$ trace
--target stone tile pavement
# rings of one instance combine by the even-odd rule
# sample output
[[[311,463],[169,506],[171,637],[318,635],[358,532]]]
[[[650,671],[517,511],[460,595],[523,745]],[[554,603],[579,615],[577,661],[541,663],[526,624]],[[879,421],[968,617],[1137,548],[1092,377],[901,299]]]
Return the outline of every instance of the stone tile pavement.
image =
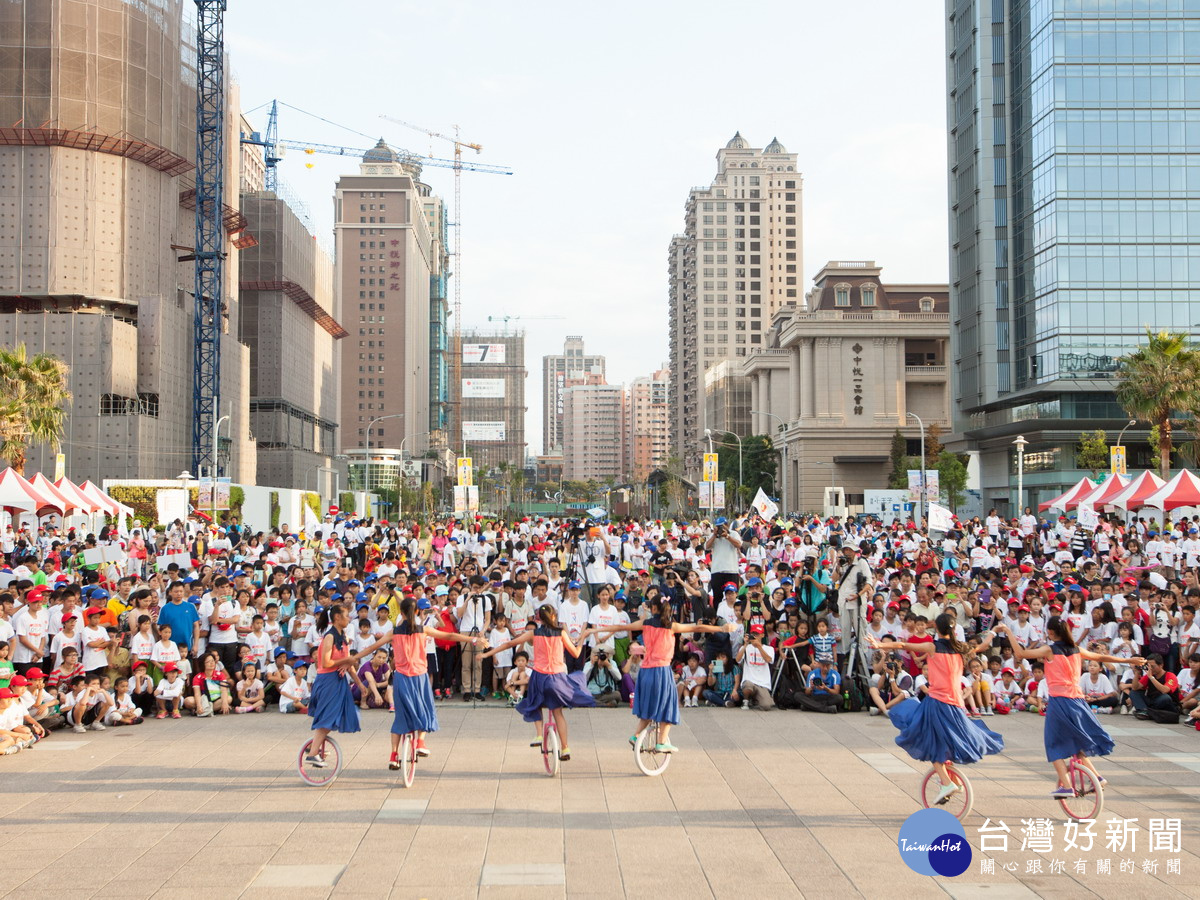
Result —
[[[441,728],[409,791],[387,766],[389,714],[363,713],[363,732],[341,738],[347,764],[335,784],[318,790],[300,783],[293,766],[308,720],[275,714],[158,722],[84,735],[58,734],[31,750],[0,761],[0,896],[27,898],[381,898],[631,898],[938,897],[971,898],[1200,896],[1200,733],[1108,716],[1119,749],[1103,769],[1111,782],[1103,817],[1137,820],[1136,847],[1122,852],[1106,848],[1107,821],[1098,822],[1093,850],[1064,852],[1064,830],[1041,745],[1042,719],[1025,714],[986,720],[1006,737],[1008,751],[971,768],[977,800],[965,827],[975,851],[972,867],[955,879],[923,877],[903,866],[895,846],[899,827],[913,810],[923,768],[894,746],[895,728],[878,716],[688,709],[672,737],[682,751],[662,778],[646,778],[635,770],[626,742],[632,721],[626,710],[581,710],[570,713],[572,757],[556,780],[544,777],[528,726],[506,708],[467,708],[457,702],[440,706]],[[1150,849],[1150,819],[1181,819],[1180,851]],[[1022,819],[1056,819],[1052,848],[1022,848]],[[1010,828],[1009,852],[979,850],[985,816]],[[1096,871],[1108,859],[1111,874]]]

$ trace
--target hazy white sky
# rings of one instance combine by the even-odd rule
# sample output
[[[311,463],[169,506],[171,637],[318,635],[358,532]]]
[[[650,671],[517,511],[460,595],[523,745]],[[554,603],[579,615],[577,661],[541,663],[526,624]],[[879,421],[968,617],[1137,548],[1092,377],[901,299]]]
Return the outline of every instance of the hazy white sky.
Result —
[[[275,98],[413,151],[451,157],[452,146],[380,119],[384,113],[442,132],[461,125],[463,138],[485,146],[478,161],[508,165],[516,175],[463,175],[463,323],[485,326],[488,316],[563,316],[527,322],[527,439],[531,453],[541,450],[541,355],[560,351],[565,334],[583,334],[589,351],[607,355],[610,383],[649,373],[667,358],[667,246],[681,226],[688,188],[712,181],[716,152],[738,129],[757,148],[775,136],[798,157],[804,181],[804,273],[807,281],[830,259],[876,259],[889,281],[944,281],[947,276],[943,4],[934,0],[746,0],[730,4],[696,0],[611,0],[607,3],[457,0],[260,0],[231,4],[226,17],[227,44],[246,110]],[[351,160],[291,153],[281,165],[281,175],[311,207],[318,225],[331,230],[333,185],[338,175],[358,170]],[[366,146],[366,139],[284,108],[279,135],[296,140]],[[448,169],[425,168],[425,180],[451,202],[453,177]],[[265,126],[265,110],[250,118]]]

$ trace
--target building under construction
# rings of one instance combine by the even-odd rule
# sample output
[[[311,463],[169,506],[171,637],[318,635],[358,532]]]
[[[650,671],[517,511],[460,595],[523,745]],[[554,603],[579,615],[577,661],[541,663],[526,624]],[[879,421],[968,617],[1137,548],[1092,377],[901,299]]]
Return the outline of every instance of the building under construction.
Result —
[[[506,328],[501,331],[462,331],[461,377],[455,388],[456,413],[460,415],[465,453],[472,458],[476,469],[495,468],[503,462],[515,468],[523,468],[526,454],[525,430],[525,335],[523,330]]]

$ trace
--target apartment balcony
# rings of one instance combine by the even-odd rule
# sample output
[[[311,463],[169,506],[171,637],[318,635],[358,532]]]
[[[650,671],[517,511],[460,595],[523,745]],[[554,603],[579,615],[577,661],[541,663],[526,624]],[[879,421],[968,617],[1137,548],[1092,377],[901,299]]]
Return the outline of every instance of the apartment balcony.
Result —
[[[948,374],[948,365],[925,365],[921,366],[905,366],[905,381],[935,383],[940,383],[946,381]]]

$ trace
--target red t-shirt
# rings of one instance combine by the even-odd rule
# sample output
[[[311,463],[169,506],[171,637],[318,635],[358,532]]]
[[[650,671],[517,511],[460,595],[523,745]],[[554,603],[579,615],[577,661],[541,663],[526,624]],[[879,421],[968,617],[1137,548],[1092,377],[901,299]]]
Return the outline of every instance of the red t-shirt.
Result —
[[[1168,689],[1166,693],[1173,697],[1178,693],[1178,681],[1175,674],[1167,672],[1155,679]],[[1140,685],[1143,690],[1149,690],[1153,687],[1150,684],[1150,677],[1148,674],[1141,677]],[[1157,688],[1152,688],[1157,691]]]
[[[915,677],[920,674],[920,669],[916,662],[916,654],[912,654],[910,659],[906,663],[906,669],[909,675]],[[917,644],[926,643],[931,643],[935,640],[932,634],[927,633],[923,636],[919,637],[915,636],[910,636],[904,642]]]

